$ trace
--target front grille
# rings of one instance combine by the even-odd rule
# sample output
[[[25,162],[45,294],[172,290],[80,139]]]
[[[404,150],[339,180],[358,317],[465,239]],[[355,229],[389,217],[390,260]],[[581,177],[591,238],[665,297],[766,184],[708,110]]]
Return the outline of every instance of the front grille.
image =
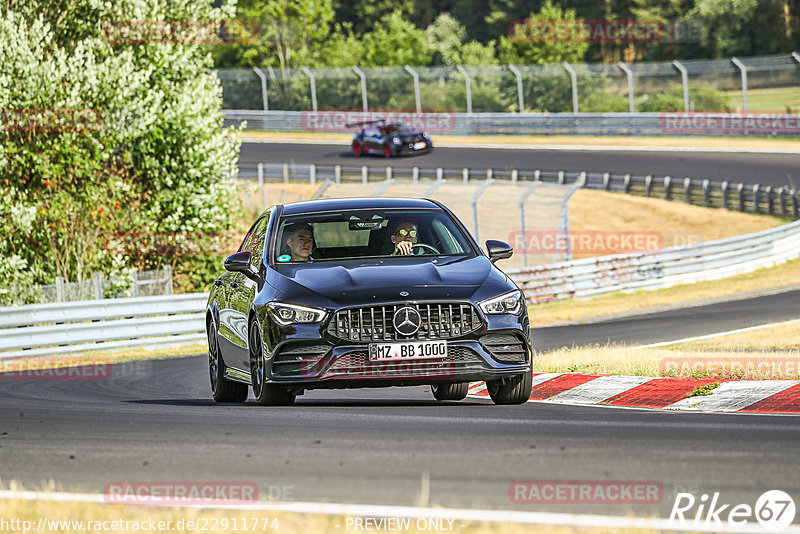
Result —
[[[274,376],[279,377],[285,377],[298,376],[309,374],[329,351],[332,346],[322,343],[290,343],[279,348],[273,359],[272,371]]]
[[[502,362],[511,363],[525,362],[527,357],[525,342],[519,337],[513,334],[488,334],[480,337],[480,342],[489,353],[497,360]]]
[[[448,347],[448,354],[446,358],[425,360],[420,359],[371,361],[366,351],[356,351],[348,353],[337,358],[325,374],[325,378],[339,378],[343,377],[362,378],[379,377],[410,378],[439,378],[443,379],[467,372],[478,372],[486,368],[486,363],[475,351],[468,347]]]
[[[329,334],[344,340],[361,342],[407,340],[446,339],[461,336],[477,330],[482,324],[476,309],[470,304],[454,303],[422,303],[418,304],[402,304],[375,306],[337,311],[326,329]],[[413,307],[419,312],[422,320],[420,328],[414,335],[405,336],[395,331],[393,323],[394,312],[405,306]]]

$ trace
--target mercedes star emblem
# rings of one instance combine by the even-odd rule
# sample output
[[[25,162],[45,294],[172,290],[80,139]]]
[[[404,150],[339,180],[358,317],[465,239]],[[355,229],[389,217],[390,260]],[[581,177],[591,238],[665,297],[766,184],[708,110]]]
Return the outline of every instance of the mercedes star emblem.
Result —
[[[404,297],[409,296],[409,292],[405,291],[401,291],[399,294],[399,295]]]
[[[399,309],[395,312],[393,319],[393,324],[396,331],[403,336],[412,336],[419,330],[422,321],[419,312],[413,307],[406,306]]]

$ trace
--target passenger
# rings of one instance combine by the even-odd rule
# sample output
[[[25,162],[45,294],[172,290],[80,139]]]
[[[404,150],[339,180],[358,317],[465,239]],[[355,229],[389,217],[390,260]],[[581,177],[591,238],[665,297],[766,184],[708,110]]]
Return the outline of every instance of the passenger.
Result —
[[[311,260],[311,254],[314,244],[313,229],[311,225],[307,223],[295,223],[284,230],[284,239],[291,255],[291,261],[302,262]]]
[[[391,235],[391,241],[395,246],[392,255],[409,255],[413,254],[413,247],[417,242],[418,231],[417,226],[414,222],[407,220],[401,220],[395,227],[394,231]]]

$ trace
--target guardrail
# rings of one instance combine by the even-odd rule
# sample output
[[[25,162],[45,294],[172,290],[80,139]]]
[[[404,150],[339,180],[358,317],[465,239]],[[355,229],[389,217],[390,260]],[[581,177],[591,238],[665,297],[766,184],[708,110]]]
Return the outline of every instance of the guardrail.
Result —
[[[620,192],[641,196],[681,201],[698,206],[728,209],[759,214],[767,214],[792,219],[800,219],[798,191],[787,187],[776,187],[727,181],[722,182],[688,177],[654,176],[636,176],[628,174],[573,171],[447,168],[407,168],[329,165],[281,164],[261,164],[240,165],[240,177],[247,178],[257,177],[261,183],[268,181],[288,183],[298,181],[320,185],[319,195],[323,193],[327,183],[360,182],[365,185],[375,184],[377,195],[389,180],[407,180],[413,183],[428,180],[473,183],[478,180],[492,179],[498,181],[573,185],[585,178],[584,188]]]
[[[773,229],[689,246],[668,248],[656,253],[632,254],[621,254],[563,262],[535,268],[510,270],[506,272],[523,289],[529,304],[575,297],[585,297],[614,291],[665,288],[673,285],[721,278],[779,264],[800,256],[800,220]]]
[[[62,354],[112,348],[125,348],[137,346],[166,346],[204,341],[205,337],[203,309],[208,298],[208,293],[189,294],[26,305],[0,308],[0,359]]]
[[[751,135],[796,137],[800,135],[800,115],[793,113],[756,113],[752,114],[672,112],[652,113],[486,113],[340,112],[234,110],[223,110],[225,126],[239,127],[245,121],[247,130],[290,132],[342,132],[347,130],[344,124],[362,120],[384,118],[405,123],[432,133],[445,133],[463,135],[624,135],[636,136],[647,135],[687,136],[696,135]]]

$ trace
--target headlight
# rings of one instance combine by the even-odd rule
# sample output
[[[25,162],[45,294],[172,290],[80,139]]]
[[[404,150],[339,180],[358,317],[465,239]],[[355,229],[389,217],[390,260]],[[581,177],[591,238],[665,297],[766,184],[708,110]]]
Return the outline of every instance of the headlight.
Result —
[[[321,309],[277,302],[272,302],[267,305],[269,313],[273,320],[280,325],[285,326],[294,323],[316,323],[321,322],[325,317],[328,311]]]
[[[518,314],[522,307],[522,292],[519,290],[515,290],[480,302],[478,306],[487,314]]]
[[[401,142],[399,138],[398,137],[394,137],[392,140],[392,143],[395,144],[400,144]]]

